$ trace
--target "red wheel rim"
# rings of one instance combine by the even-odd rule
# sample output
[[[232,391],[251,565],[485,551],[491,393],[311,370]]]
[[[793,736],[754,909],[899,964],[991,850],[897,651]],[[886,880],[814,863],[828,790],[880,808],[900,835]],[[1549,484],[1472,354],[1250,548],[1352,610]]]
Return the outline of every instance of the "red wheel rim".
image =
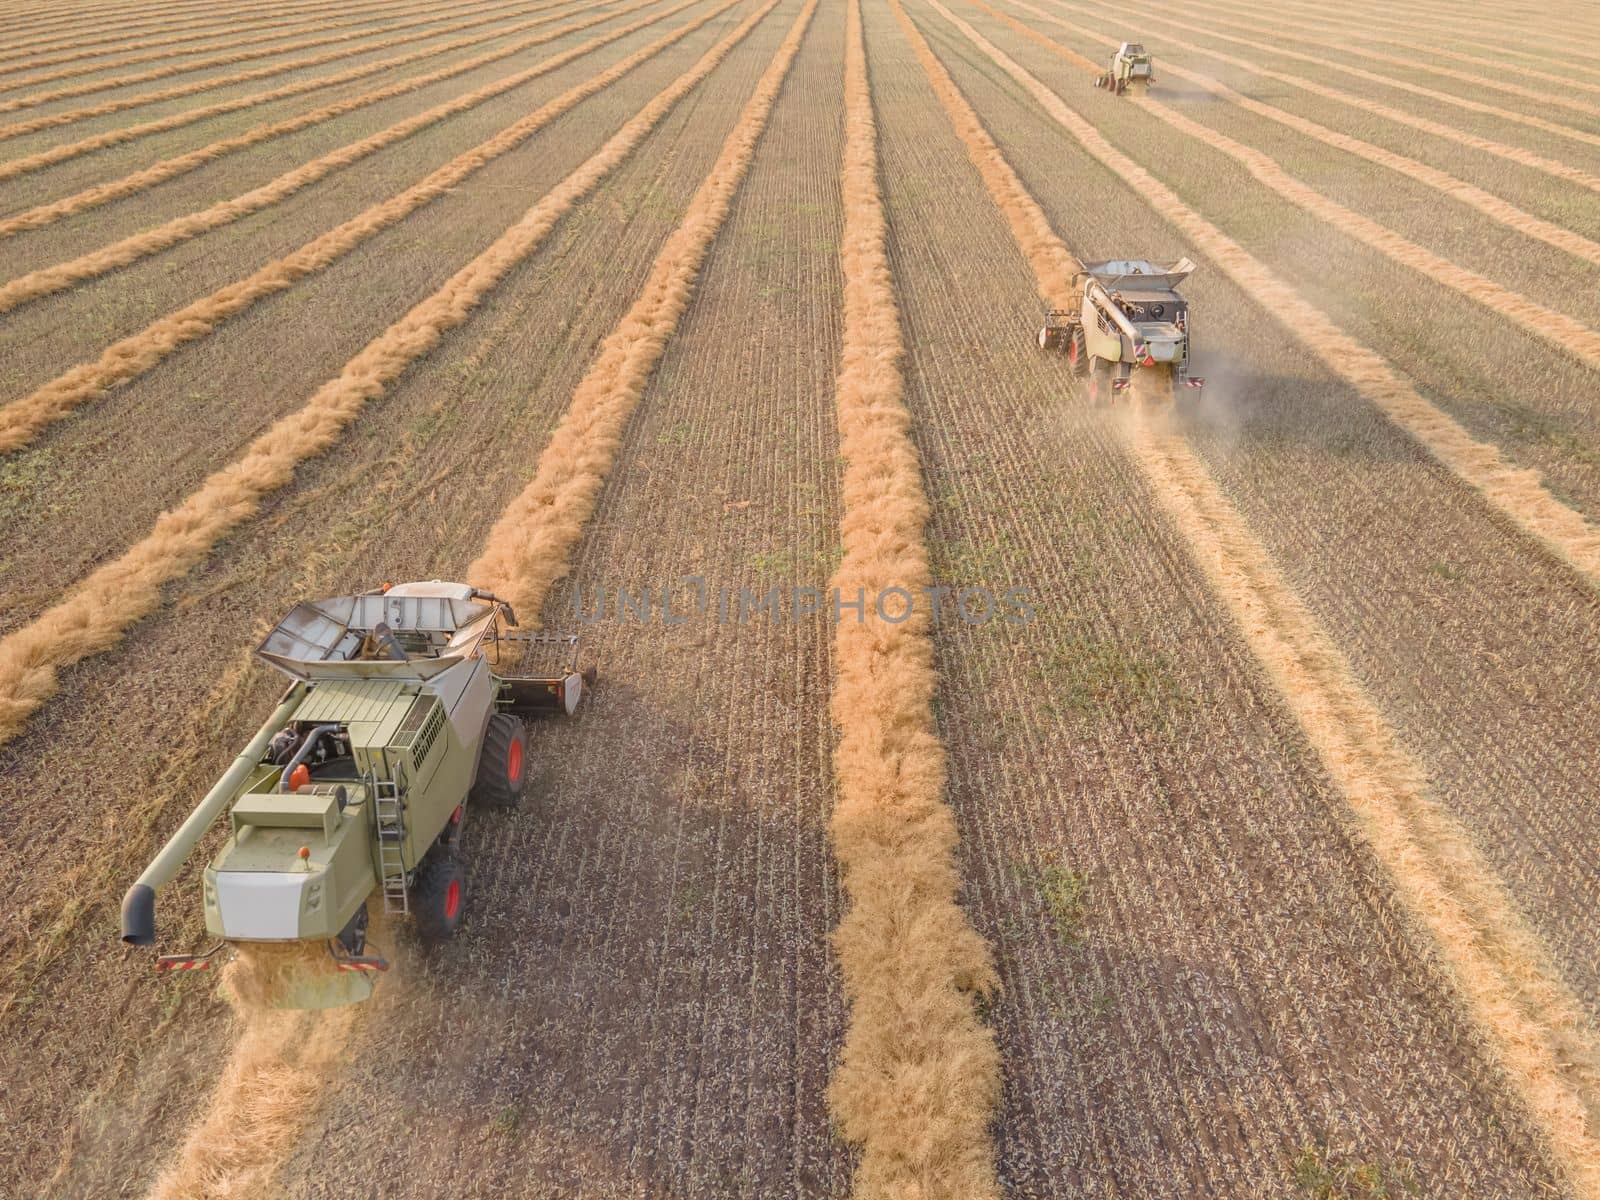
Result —
[[[459,910],[460,904],[460,884],[458,880],[452,880],[448,885],[445,898],[445,915],[447,919],[454,920]]]
[[[520,779],[522,760],[522,744],[520,739],[514,739],[510,745],[508,753],[508,777],[513,783]]]
[[[1075,338],[1069,342],[1068,349],[1068,355],[1069,361],[1075,365],[1078,360],[1078,344]]]

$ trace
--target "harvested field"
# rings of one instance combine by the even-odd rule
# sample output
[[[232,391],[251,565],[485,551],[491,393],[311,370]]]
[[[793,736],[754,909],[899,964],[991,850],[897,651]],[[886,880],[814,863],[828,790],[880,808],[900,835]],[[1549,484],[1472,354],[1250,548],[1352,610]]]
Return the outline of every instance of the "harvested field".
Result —
[[[70,0],[39,14],[0,4],[0,855],[0,1195],[71,1197],[372,1194],[942,1200],[991,1197],[1600,1198],[1600,206],[1600,18],[1568,4],[1573,53],[1555,58],[1519,1],[1106,3],[1102,0],[230,0]],[[227,971],[152,971],[152,951],[117,941],[121,895],[250,740],[284,683],[251,649],[295,602],[415,579],[465,580],[513,604],[524,626],[576,633],[599,674],[573,717],[530,720],[521,811],[472,805],[401,881],[412,914],[384,913],[377,771],[272,879],[318,870],[350,834],[384,971],[369,1002],[309,1015],[261,1008],[298,978],[342,980],[323,933],[236,953]],[[1036,341],[1045,309],[1080,315],[1086,262],[1185,258],[1192,388],[1171,388],[1153,359],[1112,392]],[[158,952],[206,951],[201,865],[265,840],[264,816],[218,820],[159,894]],[[429,941],[427,873],[448,859],[464,871],[460,935]],[[1137,39],[1153,54],[1154,85],[1119,96],[1094,84],[1119,45]],[[482,728],[452,716],[471,769]],[[430,812],[420,773],[402,820]]]

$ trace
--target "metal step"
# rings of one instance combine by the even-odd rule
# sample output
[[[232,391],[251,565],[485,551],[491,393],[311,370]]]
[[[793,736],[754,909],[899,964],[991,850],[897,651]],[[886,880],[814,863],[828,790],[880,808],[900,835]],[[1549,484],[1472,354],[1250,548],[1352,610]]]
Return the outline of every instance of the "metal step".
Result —
[[[403,857],[405,834],[405,800],[403,792],[395,781],[374,779],[373,787],[380,879],[385,913],[409,914],[408,870]]]

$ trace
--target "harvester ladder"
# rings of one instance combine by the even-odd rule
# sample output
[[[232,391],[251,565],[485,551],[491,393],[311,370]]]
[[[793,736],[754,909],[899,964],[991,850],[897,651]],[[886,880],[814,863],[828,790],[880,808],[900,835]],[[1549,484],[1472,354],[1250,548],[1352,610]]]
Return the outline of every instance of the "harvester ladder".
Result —
[[[374,780],[374,797],[381,883],[385,913],[409,913],[408,871],[403,858],[403,848],[406,834],[404,789],[397,780]]]

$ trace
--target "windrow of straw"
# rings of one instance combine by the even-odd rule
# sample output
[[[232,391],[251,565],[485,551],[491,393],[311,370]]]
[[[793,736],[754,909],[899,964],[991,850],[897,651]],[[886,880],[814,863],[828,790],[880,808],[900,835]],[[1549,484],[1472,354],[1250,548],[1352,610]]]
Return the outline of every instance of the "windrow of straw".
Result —
[[[5,50],[21,54],[39,53],[79,44],[86,29],[94,31],[96,45],[116,42],[151,25],[171,28],[173,16],[180,13],[186,17],[192,14],[192,6],[183,3],[132,9],[122,4],[113,3],[100,6],[91,6],[40,13],[35,6],[22,6],[28,10],[25,16],[0,17],[0,35],[6,36]],[[283,12],[325,8],[324,4],[313,1],[305,3],[218,4],[207,7],[207,22],[228,21],[260,15],[259,9],[275,15]],[[14,27],[25,26],[31,37],[14,39]],[[115,34],[106,33],[114,20]]]
[[[147,372],[179,348],[202,337],[264,297],[280,292],[353,250],[358,245],[446,193],[475,172],[519,146],[548,123],[741,1],[722,0],[722,3],[580,83],[436,170],[404,191],[369,208],[254,273],[193,302],[108,347],[95,362],[79,364],[28,395],[0,408],[0,453],[19,448],[49,424],[82,405],[105,395],[111,387]],[[528,78],[548,73],[598,48],[695,5],[701,0],[681,0],[672,8],[608,32],[539,63],[522,73]],[[163,238],[172,236],[170,226],[143,234],[137,247],[153,252],[164,247]]]
[[[311,1017],[314,1031],[304,1051],[299,1050],[284,1016],[252,1007],[243,1034],[205,1117],[191,1132],[178,1163],[159,1182],[152,1200],[198,1200],[226,1193],[247,1194],[266,1185],[312,1111],[320,1077],[342,1046],[351,1020],[348,1011]],[[695,277],[743,179],[762,131],[814,12],[817,0],[809,0],[760,81],[675,234],[664,245],[640,298],[602,350],[599,360],[574,395],[573,411],[581,410],[601,387],[615,386],[638,398],[692,294]],[[598,154],[620,156],[702,76],[777,5],[769,0],[624,129]],[[254,1005],[269,1003],[283,979],[314,965],[291,953],[285,961],[253,955],[229,984],[232,991]],[[561,444],[581,454],[581,448],[552,440],[540,469]],[[473,579],[497,578],[474,567]],[[606,354],[625,342],[629,352]]]
[[[413,51],[324,76],[315,76],[268,90],[180,111],[152,121],[122,126],[0,163],[0,183],[71,159],[153,135],[167,132],[199,121],[385,73],[416,62],[480,44],[487,37],[510,36],[571,14],[560,14],[517,22],[488,33],[425,46]],[[509,12],[464,23],[431,36],[438,36],[566,5],[571,0],[544,0]],[[573,28],[588,28],[587,23]]]
[[[345,47],[279,64],[272,64],[232,74],[215,76],[148,92],[116,98],[87,106],[34,117],[0,126],[0,139],[8,139],[144,106],[168,101],[342,60],[358,52],[363,54],[447,35],[468,28],[478,28],[504,19],[505,14],[498,13],[438,30],[408,32],[368,43],[355,50]]]
[[[1335,50],[1347,56],[1460,82],[1476,93],[1488,89],[1534,102],[1539,106],[1564,108],[1589,116],[1600,116],[1600,107],[1570,94],[1570,90],[1542,91],[1516,83],[1503,70],[1497,78],[1431,63],[1425,55],[1400,56],[1364,46],[1347,37],[1336,39],[1314,33],[1306,22],[1296,21],[1291,25],[1284,25],[1281,12],[1276,20],[1255,10],[1250,16],[1246,27],[1255,32],[1280,39],[1280,44]],[[1227,13],[1223,24],[1234,28],[1243,24],[1238,13]]]
[[[1000,1195],[989,1128],[1000,1099],[999,1050],[977,1011],[978,995],[998,984],[987,947],[958,903],[957,829],[944,795],[947,767],[932,708],[937,684],[928,612],[920,605],[901,623],[886,622],[870,600],[895,587],[919,597],[932,582],[924,533],[929,510],[903,395],[903,342],[887,252],[886,223],[878,175],[877,135],[858,0],[849,0],[845,67],[845,146],[842,166],[844,311],[843,348],[835,395],[840,435],[843,558],[831,584],[844,597],[868,596],[866,618],[839,622],[835,639],[832,714],[840,736],[834,758],[838,795],[830,830],[848,906],[833,939],[850,1008],[842,1057],[828,1093],[840,1133],[861,1149],[854,1194],[860,1199],[980,1200]]]
[[[817,0],[808,0],[727,137],[712,168],[690,202],[682,222],[660,250],[637,300],[601,345],[597,357],[575,389],[566,410],[539,459],[533,478],[504,511],[488,534],[483,551],[468,569],[468,578],[508,600],[518,610],[537,615],[552,584],[568,570],[572,550],[593,510],[627,425],[692,295],[701,266],[743,180],[774,104],[816,8]],[[631,135],[625,128],[616,139]]]
[[[91,58],[112,56],[159,47],[170,53],[172,47],[249,31],[249,38],[256,39],[272,37],[277,29],[300,28],[306,21],[318,19],[327,9],[318,3],[309,13],[298,10],[306,6],[285,5],[272,16],[242,21],[225,19],[222,28],[190,25],[183,34],[165,33],[159,36],[140,38],[79,39],[63,52],[36,52],[13,59],[0,59],[0,76]],[[364,14],[376,9],[380,14],[389,8],[386,0],[365,0],[364,3],[345,5],[341,11],[345,15]],[[229,42],[193,51],[199,53],[236,44]],[[109,69],[113,66],[127,65],[135,60],[130,59],[118,64],[106,64],[94,69]],[[7,41],[8,50],[15,44]]]
[[[1477,135],[1386,104],[1365,95],[1352,93],[1307,78],[1266,68],[1259,58],[1233,56],[1209,46],[1181,40],[1169,34],[1163,34],[1164,41],[1170,46],[1215,59],[1227,65],[1408,127],[1527,167],[1591,190],[1600,191],[1600,176],[1518,146],[1513,146]],[[1172,20],[1167,9],[1157,12],[1137,13],[1138,20],[1157,26],[1167,26],[1207,34],[1212,32],[1204,25]],[[1068,8],[1092,17],[1098,14],[1062,4]],[[1118,12],[1119,19],[1126,10],[1121,8]]]
[[[437,70],[397,80],[386,85],[283,120],[266,123],[153,164],[123,176],[0,219],[0,239],[37,228],[148,189],[235,152],[300,131],[354,111],[466,73],[568,35],[646,7],[661,0],[642,0],[458,61]],[[209,213],[263,193],[277,182],[292,178],[299,181],[293,190],[450,115],[464,110],[525,80],[524,72],[518,72],[327,154],[241,196],[202,211]],[[358,69],[362,76],[439,53],[431,48]],[[499,37],[548,24],[570,14],[540,16],[496,31]],[[58,266],[18,278],[47,277],[65,267],[99,261],[97,250]],[[134,235],[114,244],[122,248],[137,243],[146,235]],[[28,299],[57,289],[52,287],[40,292],[23,287],[20,294]],[[307,174],[315,164],[327,164],[320,173]],[[463,39],[451,46],[470,45],[479,39]],[[68,270],[67,279],[88,278]],[[179,218],[162,229],[191,218]],[[122,265],[134,259],[124,259],[111,265]]]
[[[270,1194],[276,1173],[316,1113],[328,1071],[346,1047],[357,1016],[355,1007],[298,1013],[270,1007],[287,980],[305,973],[335,969],[324,943],[242,946],[224,971],[223,988],[234,1008],[240,1034],[198,1121],[191,1127],[177,1158],[152,1187],[149,1200],[217,1200],[221,1197],[256,1197]]]
[[[1451,93],[1430,89],[1403,79],[1389,77],[1338,61],[1292,50],[1280,42],[1267,42],[1222,33],[1213,21],[1202,29],[1209,37],[1241,45],[1276,56],[1305,62],[1320,70],[1334,71],[1351,76],[1378,87],[1399,90],[1457,108],[1532,128],[1590,145],[1600,145],[1600,135]]]
[[[1478,441],[1395,372],[1383,358],[1348,335],[1327,316],[1141,166],[1111,145],[1094,127],[1043,84],[937,0],[927,1],[1029,93],[1044,111],[1095,157],[1259,303],[1264,311],[1346,383],[1391,418],[1448,469],[1482,493],[1491,504],[1589,582],[1600,587],[1600,532],[1548,491],[1536,471],[1515,467],[1494,447]]]
[[[348,45],[374,37],[374,30],[364,29],[339,34],[301,39],[276,46],[251,48],[189,62],[169,62],[162,66],[131,74],[99,79],[0,101],[0,113],[7,113],[124,87],[128,87],[181,74],[267,58],[325,46],[341,46],[333,57],[340,57],[392,44],[389,40],[373,42],[369,45]],[[316,59],[303,59],[273,66],[268,73],[280,73],[327,60],[326,56]],[[447,22],[451,19],[448,13],[411,24],[406,29],[414,31],[422,27]],[[226,79],[207,81],[210,86],[220,86]]]
[[[687,92],[721,62],[767,9],[763,9],[728,34],[486,249],[354,357],[300,409],[278,421],[250,445],[240,459],[212,475],[182,503],[160,516],[149,535],[81,581],[64,600],[0,640],[0,745],[16,735],[31,714],[56,691],[58,670],[117,644],[126,629],[159,607],[162,587],[198,564],[221,538],[251,517],[264,497],[289,483],[298,464],[330,448],[368,402],[381,396],[390,383],[470,316],[477,304],[543,241],[555,224],[625,158]]]
[[[1288,174],[1272,157],[1187,117],[1150,96],[1134,97],[1131,102],[1180,132],[1233,158],[1270,190],[1348,236],[1472,300],[1588,366],[1600,370],[1600,333],[1571,317],[1551,309],[1452,262],[1331,199]],[[1062,58],[1099,73],[1099,66],[980,0],[974,2],[1018,32]]]
[[[1410,912],[1440,947],[1467,1009],[1487,1039],[1552,1149],[1586,1196],[1600,1195],[1600,1144],[1592,1133],[1600,1113],[1600,1056],[1581,1010],[1544,949],[1464,830],[1429,794],[1427,779],[1356,681],[1346,661],[1276,569],[1241,517],[1182,439],[1162,429],[1148,411],[1137,408],[1121,426],[1131,455],[1236,622],[1238,629],[1297,718]],[[1051,307],[1066,307],[1074,297],[1062,274],[1079,265],[922,37],[895,0],[890,0],[941,101],[1036,277],[1040,297]],[[1008,74],[1016,64],[995,59]]]
[[[1600,1199],[1600,1051],[1581,1007],[1491,866],[1483,859],[1464,827],[1430,795],[1429,781],[1355,679],[1349,665],[1281,574],[1192,450],[1145,414],[1134,413],[1127,438],[1156,495],[1204,568],[1356,816],[1363,835],[1387,870],[1406,909],[1439,947],[1465,1007],[1518,1094],[1547,1145],[1585,1200]]]
[[[1256,100],[1204,74],[1164,61],[1160,74],[1188,81],[1236,106],[1334,148],[1384,167],[1472,208],[1500,224],[1600,267],[1600,243],[1514,206],[1507,201],[1435,167],[1327,127],[1285,109]],[[1025,0],[1010,0],[1013,5],[1039,19],[1112,48],[1118,43],[1090,28],[1057,18]],[[1011,18],[979,0],[976,6],[1010,25]]]
[[[430,0],[403,8],[380,8],[377,14],[356,11],[356,5],[339,9],[337,20],[295,21],[287,32],[278,33],[268,28],[206,46],[183,50],[172,50],[173,43],[194,40],[191,35],[165,42],[157,40],[153,43],[164,48],[132,55],[112,63],[90,63],[83,60],[126,52],[127,47],[114,51],[88,49],[31,62],[0,67],[0,76],[51,66],[58,69],[16,80],[0,81],[0,92],[36,87],[48,82],[111,70],[117,70],[151,61],[170,61],[245,46],[261,47],[264,42],[310,33],[370,24],[378,18],[391,18],[436,10]]]
[[[1529,54],[1540,63],[1551,63],[1548,41],[1538,50],[1519,48],[1504,36],[1508,27],[1502,17],[1497,36],[1487,45],[1465,37],[1459,14],[1451,14],[1449,36],[1452,42],[1479,50],[1493,49],[1498,56],[1492,57],[1464,52],[1433,43],[1423,47],[1416,43],[1414,22],[1406,20],[1404,30],[1384,29],[1384,24],[1397,17],[1404,20],[1395,10],[1386,8],[1380,13],[1365,13],[1346,8],[1336,21],[1326,9],[1305,10],[1297,6],[1282,4],[1275,6],[1275,12],[1292,17],[1306,27],[1358,38],[1363,42],[1411,49],[1426,61],[1441,59],[1490,67],[1502,76],[1511,73],[1593,93],[1600,92],[1600,83],[1582,78],[1575,69],[1560,73],[1538,69],[1518,59]],[[1563,56],[1561,62],[1592,72],[1596,66],[1581,66],[1585,57],[1592,63],[1600,63],[1594,56]],[[1429,21],[1438,21],[1439,15],[1435,14]]]

